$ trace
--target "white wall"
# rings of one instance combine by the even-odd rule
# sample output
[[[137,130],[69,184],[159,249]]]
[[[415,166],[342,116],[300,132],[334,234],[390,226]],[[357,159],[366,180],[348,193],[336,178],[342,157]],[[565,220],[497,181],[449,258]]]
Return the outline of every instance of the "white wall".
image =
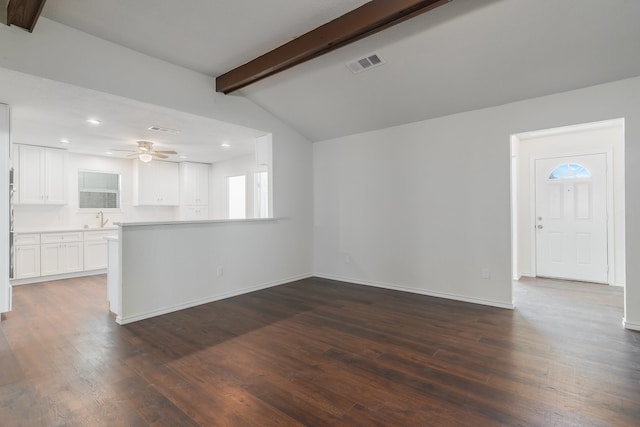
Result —
[[[322,142],[314,144],[315,270],[318,275],[506,306],[512,302],[510,243],[510,135],[528,131],[625,117],[626,131],[626,255],[631,260],[640,257],[640,194],[631,190],[640,180],[640,169],[634,166],[640,162],[640,77],[573,91]],[[628,327],[640,328],[640,263],[629,262],[626,271],[626,323]],[[490,279],[481,279],[484,267],[490,269]]]
[[[508,137],[505,156],[497,135],[477,136],[490,130],[481,118],[469,118],[461,127],[458,115],[314,144],[315,198],[315,271],[317,275],[505,307],[512,305],[509,264],[509,230],[498,230],[500,224],[509,224],[509,164],[501,160],[508,159]],[[490,279],[481,279],[482,268],[489,268]],[[489,194],[484,187],[491,187]]]
[[[231,222],[137,226],[131,225],[122,227],[121,237],[122,281],[122,304],[118,321],[122,324],[239,294],[292,281],[309,276],[308,272],[300,269],[301,260],[297,254],[282,255],[289,252],[290,238],[281,238],[280,234],[289,220],[251,220]],[[222,269],[222,275],[218,276],[218,268]]]
[[[96,218],[97,209],[80,211],[78,201],[78,170],[86,170],[119,173],[121,177],[121,207],[118,211],[110,210],[105,210],[105,219],[109,219],[109,226],[116,222],[131,221],[167,221],[176,219],[177,208],[171,207],[145,207],[132,205],[132,197],[133,183],[132,178],[134,160],[85,155],[74,153],[66,153],[65,181],[67,205],[14,205],[14,227],[16,231],[20,231],[74,228],[81,228],[85,225],[92,227],[98,226],[100,220]]]
[[[246,179],[247,217],[249,218],[253,217],[253,188],[254,172],[267,171],[267,166],[256,164],[256,159],[255,155],[249,155],[236,158],[221,162],[214,163],[211,167],[210,180],[210,207],[209,211],[211,219],[224,219],[228,217],[227,194],[227,178],[231,176],[245,175]]]
[[[0,67],[109,93],[202,116],[262,130],[273,134],[273,174],[274,214],[285,219],[270,222],[210,224],[204,226],[216,229],[206,232],[199,229],[197,234],[214,238],[208,249],[194,258],[202,261],[202,268],[209,269],[209,258],[225,248],[233,248],[241,242],[243,246],[261,257],[248,257],[241,251],[229,251],[227,256],[239,256],[226,264],[234,266],[217,288],[209,287],[209,295],[224,295],[244,289],[249,290],[266,283],[274,283],[311,274],[312,268],[313,214],[312,201],[312,144],[285,124],[243,96],[227,96],[215,93],[214,78],[176,66],[86,34],[41,17],[33,35],[14,27],[0,26]],[[151,292],[163,287],[168,292],[180,293],[184,282],[175,278],[175,263],[189,256],[199,244],[199,238],[184,229],[184,239],[173,240],[157,233],[144,231],[133,236],[142,253],[136,256],[124,246],[123,251],[132,256],[122,260],[135,260],[149,254],[158,255],[148,260],[156,268],[163,267],[155,273],[162,279]],[[137,265],[133,262],[122,266],[124,273],[143,280],[150,285],[147,264]],[[129,307],[129,312],[139,312],[145,308]],[[158,261],[166,259],[172,261],[164,264]],[[195,244],[190,246],[190,238],[195,239]]]
[[[532,240],[531,205],[531,165],[532,159],[536,158],[572,155],[583,153],[610,152],[612,156],[614,204],[612,217],[614,230],[614,265],[610,265],[614,274],[613,280],[615,285],[625,285],[625,270],[624,183],[624,127],[620,124],[603,128],[585,129],[569,132],[564,132],[560,128],[561,133],[520,140],[517,159],[518,189],[518,267],[519,275],[532,276],[531,259]]]

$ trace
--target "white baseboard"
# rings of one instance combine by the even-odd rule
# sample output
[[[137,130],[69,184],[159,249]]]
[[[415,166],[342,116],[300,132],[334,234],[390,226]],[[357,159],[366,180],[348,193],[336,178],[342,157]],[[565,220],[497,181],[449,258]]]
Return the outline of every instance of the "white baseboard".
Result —
[[[351,283],[361,285],[408,292],[418,294],[440,298],[489,306],[506,309],[514,309],[515,305],[511,303],[464,296],[416,288],[395,285],[386,283],[366,281],[350,278],[317,273],[313,275],[315,277]]]
[[[196,300],[139,314],[126,316],[122,317],[118,315],[116,318],[116,323],[123,325],[169,313],[174,312],[209,303],[256,291],[284,284],[312,277],[312,274],[303,274],[276,281],[269,282],[230,292],[223,293]]]
[[[83,271],[68,273],[55,275],[41,276],[29,278],[19,279],[11,279],[9,283],[13,286],[17,286],[45,282],[68,279],[73,278],[105,274],[107,273],[107,269],[102,269],[98,270]]]
[[[640,331],[640,323],[634,323],[626,321],[626,319],[623,319],[623,327],[626,329],[637,331]]]

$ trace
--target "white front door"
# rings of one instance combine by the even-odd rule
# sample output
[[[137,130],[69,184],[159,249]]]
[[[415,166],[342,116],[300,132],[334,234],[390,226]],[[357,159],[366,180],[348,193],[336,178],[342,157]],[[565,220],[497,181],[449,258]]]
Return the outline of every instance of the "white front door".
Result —
[[[535,161],[535,187],[536,267],[538,276],[604,283],[608,282],[607,199],[606,154],[593,154],[579,156],[539,159]]]

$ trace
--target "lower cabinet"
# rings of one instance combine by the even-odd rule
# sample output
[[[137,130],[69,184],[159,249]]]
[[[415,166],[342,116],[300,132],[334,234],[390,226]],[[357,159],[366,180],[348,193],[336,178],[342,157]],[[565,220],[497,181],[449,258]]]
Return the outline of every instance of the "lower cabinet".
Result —
[[[81,232],[76,232],[72,233],[47,233],[41,235],[41,276],[59,274],[82,271],[84,270],[84,257],[83,236]]]
[[[117,232],[111,231],[93,231],[84,233],[84,270],[86,271],[104,269],[108,267],[107,242],[104,238],[110,236],[117,236]]]
[[[15,234],[14,239],[14,279],[27,279],[60,274],[107,269],[108,265],[106,236],[117,236],[117,230],[99,230],[93,231],[33,233]]]
[[[36,245],[26,245],[16,246],[14,250],[15,261],[14,268],[14,279],[23,279],[27,278],[38,277],[41,275],[40,250],[40,244]]]

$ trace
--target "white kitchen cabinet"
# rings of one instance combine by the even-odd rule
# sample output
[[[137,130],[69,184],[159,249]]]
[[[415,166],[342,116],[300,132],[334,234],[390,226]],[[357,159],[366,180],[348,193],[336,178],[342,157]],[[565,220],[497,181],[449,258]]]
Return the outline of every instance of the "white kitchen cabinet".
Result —
[[[271,164],[272,154],[272,136],[273,135],[269,134],[256,138],[255,142],[255,146],[256,164],[258,165],[267,166]]]
[[[200,163],[182,162],[179,167],[180,169],[180,204],[192,206],[204,206],[208,205],[209,182],[209,165]]]
[[[208,206],[181,206],[179,210],[180,220],[186,221],[207,220],[209,219],[208,214]]]
[[[179,166],[177,163],[165,162],[154,160],[148,163],[144,163],[136,159],[134,160],[133,189],[133,204],[136,206],[179,206]]]
[[[107,242],[104,237],[117,237],[117,230],[108,230],[106,231],[96,231],[84,232],[84,270],[87,271],[103,269],[107,268],[108,262],[107,249]]]
[[[40,234],[16,234],[14,237],[14,279],[23,279],[37,277],[41,276],[41,265]]]
[[[83,271],[84,267],[84,254],[83,237],[82,232],[70,232],[66,233],[47,233],[41,235],[41,276]]]
[[[65,204],[65,154],[64,150],[18,144],[17,156],[18,160],[17,201],[22,204]]]

